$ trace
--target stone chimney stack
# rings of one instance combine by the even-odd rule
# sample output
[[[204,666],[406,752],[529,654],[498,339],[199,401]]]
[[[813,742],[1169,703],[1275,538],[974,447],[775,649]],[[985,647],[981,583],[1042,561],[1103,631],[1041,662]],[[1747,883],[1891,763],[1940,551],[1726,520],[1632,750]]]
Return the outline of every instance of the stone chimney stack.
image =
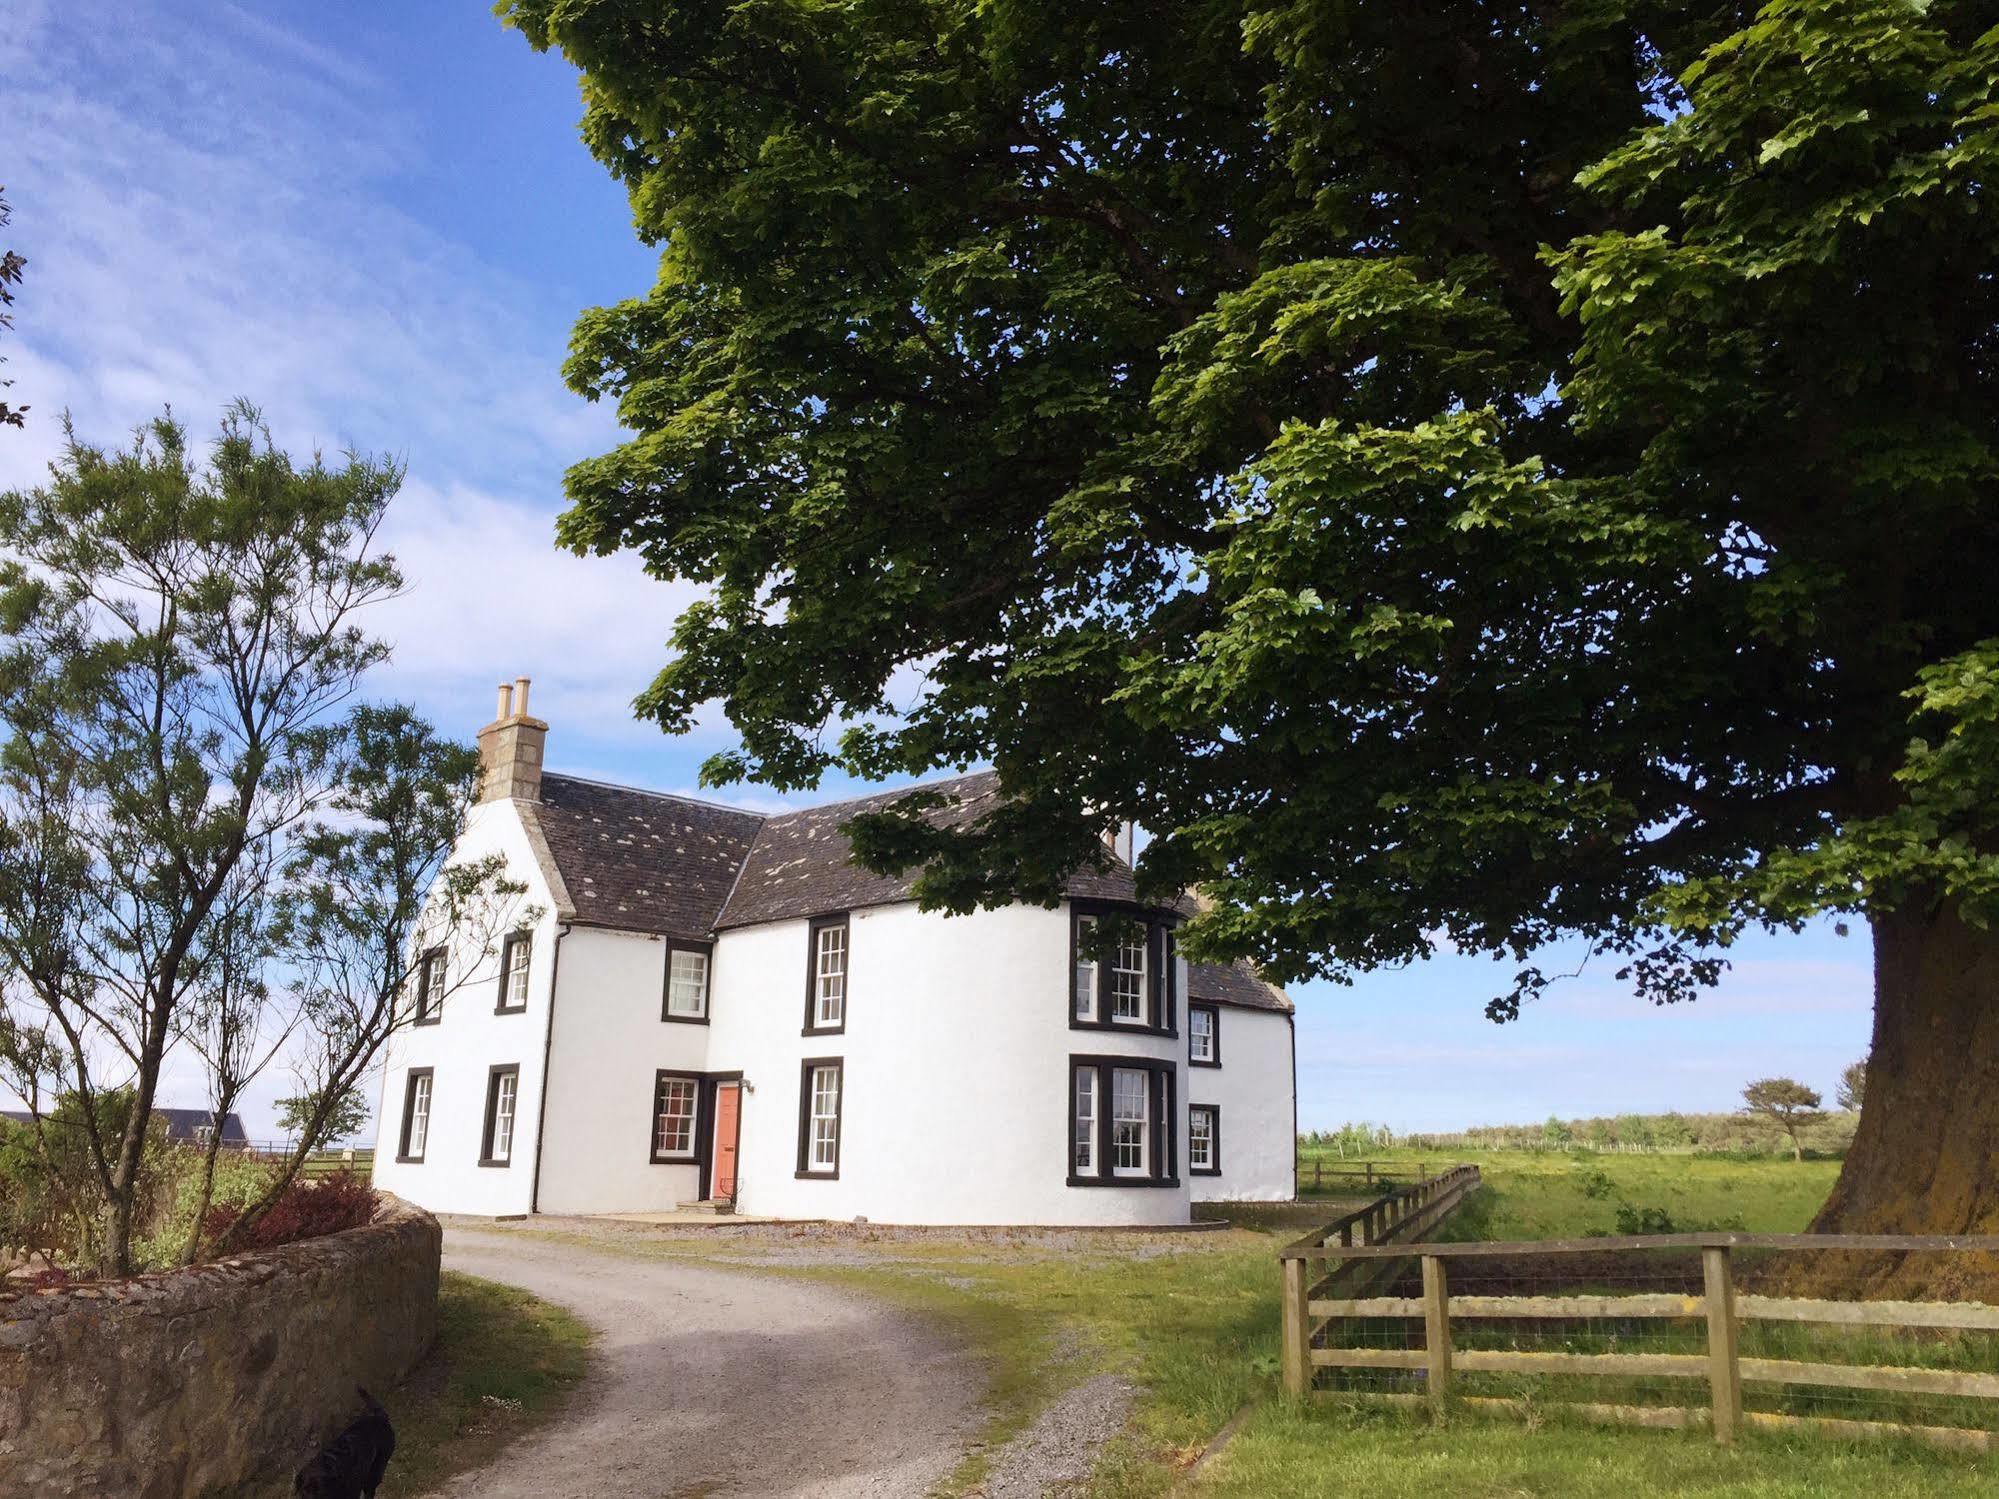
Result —
[[[548,724],[527,714],[530,679],[524,676],[498,686],[497,719],[478,732],[477,740],[482,771],[478,799],[481,803],[505,799],[538,801]]]

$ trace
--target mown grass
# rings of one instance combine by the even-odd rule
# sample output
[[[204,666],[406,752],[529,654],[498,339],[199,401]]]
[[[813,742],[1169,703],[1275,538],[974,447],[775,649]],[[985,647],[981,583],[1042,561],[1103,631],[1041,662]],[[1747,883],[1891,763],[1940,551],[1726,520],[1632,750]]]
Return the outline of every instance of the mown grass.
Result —
[[[398,1443],[384,1495],[415,1495],[430,1491],[452,1475],[489,1461],[499,1449],[529,1433],[554,1416],[584,1375],[591,1335],[585,1325],[566,1311],[511,1287],[446,1270],[440,1289],[440,1337],[431,1357],[393,1392],[381,1392],[397,1430]]]

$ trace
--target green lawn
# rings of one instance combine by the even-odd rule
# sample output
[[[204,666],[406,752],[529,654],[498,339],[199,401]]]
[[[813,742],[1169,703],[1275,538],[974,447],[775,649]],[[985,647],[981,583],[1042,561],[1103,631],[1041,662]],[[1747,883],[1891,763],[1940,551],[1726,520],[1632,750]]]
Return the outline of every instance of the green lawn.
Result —
[[[512,1287],[446,1270],[440,1290],[441,1337],[431,1357],[393,1392],[384,1394],[399,1437],[383,1495],[402,1496],[425,1493],[454,1474],[490,1460],[499,1448],[527,1433],[552,1416],[583,1376],[590,1337],[588,1329],[568,1312]]]

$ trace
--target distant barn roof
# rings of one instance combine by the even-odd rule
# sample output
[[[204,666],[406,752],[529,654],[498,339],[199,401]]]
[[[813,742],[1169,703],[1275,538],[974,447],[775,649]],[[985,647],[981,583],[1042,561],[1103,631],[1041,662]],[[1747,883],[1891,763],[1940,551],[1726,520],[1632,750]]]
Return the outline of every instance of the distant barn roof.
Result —
[[[858,815],[885,808],[916,791],[939,792],[946,802],[928,815],[945,826],[972,822],[999,796],[997,775],[990,770],[787,813],[765,815],[698,800],[548,773],[542,775],[540,802],[519,802],[538,855],[544,859],[561,916],[581,923],[696,940],[718,930],[909,900],[916,875],[878,876],[855,863],[843,825]],[[1137,894],[1133,872],[1115,859],[1106,870],[1080,869],[1066,884],[1067,893],[1078,898],[1132,902]]]
[[[215,1116],[211,1110],[156,1107],[151,1111],[154,1118],[163,1122],[168,1139],[189,1142],[197,1138],[196,1129],[212,1125]],[[221,1137],[225,1144],[239,1145],[246,1143],[247,1137],[239,1116],[231,1111],[223,1116]],[[0,1117],[16,1123],[29,1124],[34,1116],[27,1110],[0,1110]]]

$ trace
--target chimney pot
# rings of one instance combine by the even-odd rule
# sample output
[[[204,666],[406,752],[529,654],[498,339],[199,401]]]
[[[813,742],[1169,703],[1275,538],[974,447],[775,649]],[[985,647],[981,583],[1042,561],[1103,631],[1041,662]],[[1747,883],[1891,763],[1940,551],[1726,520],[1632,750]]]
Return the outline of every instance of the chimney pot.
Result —
[[[498,686],[497,719],[479,732],[478,741],[482,775],[478,798],[481,802],[506,799],[538,801],[548,724],[528,715],[530,679],[524,676]]]

